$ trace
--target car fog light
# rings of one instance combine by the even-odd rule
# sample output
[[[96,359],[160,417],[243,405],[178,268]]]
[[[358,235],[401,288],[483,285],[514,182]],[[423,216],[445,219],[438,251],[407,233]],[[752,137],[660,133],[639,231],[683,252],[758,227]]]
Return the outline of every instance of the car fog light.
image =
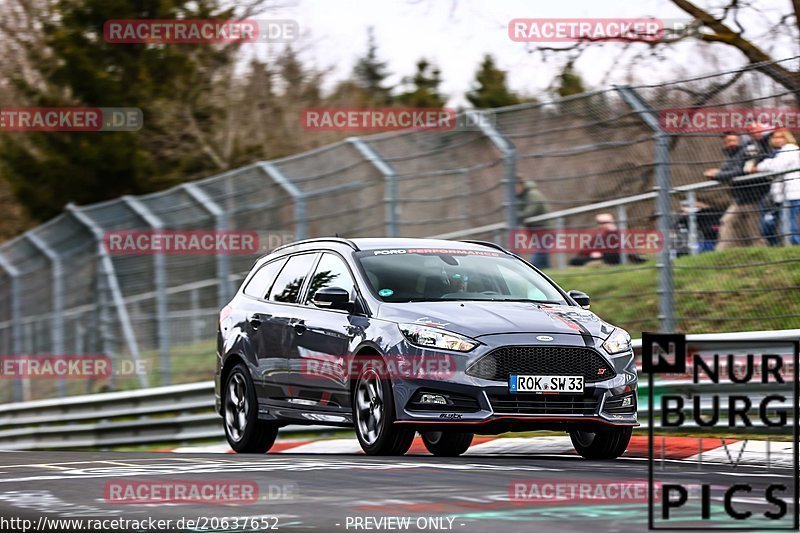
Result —
[[[420,403],[427,404],[437,404],[446,405],[447,401],[444,396],[436,394],[423,394],[420,399]]]

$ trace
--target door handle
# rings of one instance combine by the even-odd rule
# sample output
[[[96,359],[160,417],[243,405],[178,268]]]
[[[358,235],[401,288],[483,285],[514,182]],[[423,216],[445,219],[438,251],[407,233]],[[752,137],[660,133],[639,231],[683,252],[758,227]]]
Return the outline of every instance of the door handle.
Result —
[[[259,313],[255,313],[248,316],[247,320],[253,329],[257,329],[262,323],[262,315],[258,314]]]
[[[295,320],[291,322],[291,326],[295,329],[295,331],[298,335],[302,335],[306,330],[307,328],[303,320]]]

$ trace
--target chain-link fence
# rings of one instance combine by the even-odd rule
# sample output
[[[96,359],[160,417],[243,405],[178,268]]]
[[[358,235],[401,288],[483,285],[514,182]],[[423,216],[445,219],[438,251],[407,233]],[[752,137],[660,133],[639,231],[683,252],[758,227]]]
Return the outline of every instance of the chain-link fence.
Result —
[[[0,384],[0,401],[202,380],[211,378],[217,316],[257,256],[285,240],[338,234],[345,237],[391,236],[481,239],[510,245],[524,196],[516,180],[536,182],[542,204],[538,213],[523,220],[522,225],[558,231],[612,229],[660,230],[666,245],[652,253],[570,253],[551,250],[544,261],[546,269],[564,288],[584,290],[593,297],[593,310],[635,334],[644,330],[722,331],[788,328],[800,326],[800,247],[792,248],[792,204],[787,197],[776,207],[769,183],[787,181],[792,172],[742,171],[728,183],[711,180],[705,171],[728,163],[720,133],[669,130],[663,116],[672,109],[693,108],[692,113],[722,108],[799,108],[797,97],[764,73],[777,65],[800,72],[800,60],[794,59],[653,86],[619,87],[548,102],[525,104],[485,112],[467,111],[476,126],[449,131],[416,130],[354,138],[282,160],[262,162],[155,194],[123,198],[89,206],[69,206],[61,216],[0,246],[0,354],[103,354],[112,360],[112,374],[96,381],[7,379]],[[104,239],[110,233],[130,230],[255,231],[262,237],[259,253],[227,254],[110,253]],[[756,142],[740,135],[742,146]]]

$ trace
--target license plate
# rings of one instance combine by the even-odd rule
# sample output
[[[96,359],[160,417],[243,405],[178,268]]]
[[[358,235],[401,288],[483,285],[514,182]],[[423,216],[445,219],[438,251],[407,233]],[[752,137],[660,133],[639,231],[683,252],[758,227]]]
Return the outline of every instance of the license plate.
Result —
[[[578,394],[584,392],[584,376],[545,376],[523,375],[511,375],[509,379],[509,393],[574,393]]]

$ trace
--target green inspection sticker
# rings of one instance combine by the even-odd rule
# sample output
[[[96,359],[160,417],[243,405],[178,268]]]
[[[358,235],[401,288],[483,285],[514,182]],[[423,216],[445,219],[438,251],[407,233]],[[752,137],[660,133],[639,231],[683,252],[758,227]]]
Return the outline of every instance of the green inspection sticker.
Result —
[[[393,290],[389,289],[382,289],[378,291],[378,294],[382,297],[387,297],[391,296],[394,292]]]

